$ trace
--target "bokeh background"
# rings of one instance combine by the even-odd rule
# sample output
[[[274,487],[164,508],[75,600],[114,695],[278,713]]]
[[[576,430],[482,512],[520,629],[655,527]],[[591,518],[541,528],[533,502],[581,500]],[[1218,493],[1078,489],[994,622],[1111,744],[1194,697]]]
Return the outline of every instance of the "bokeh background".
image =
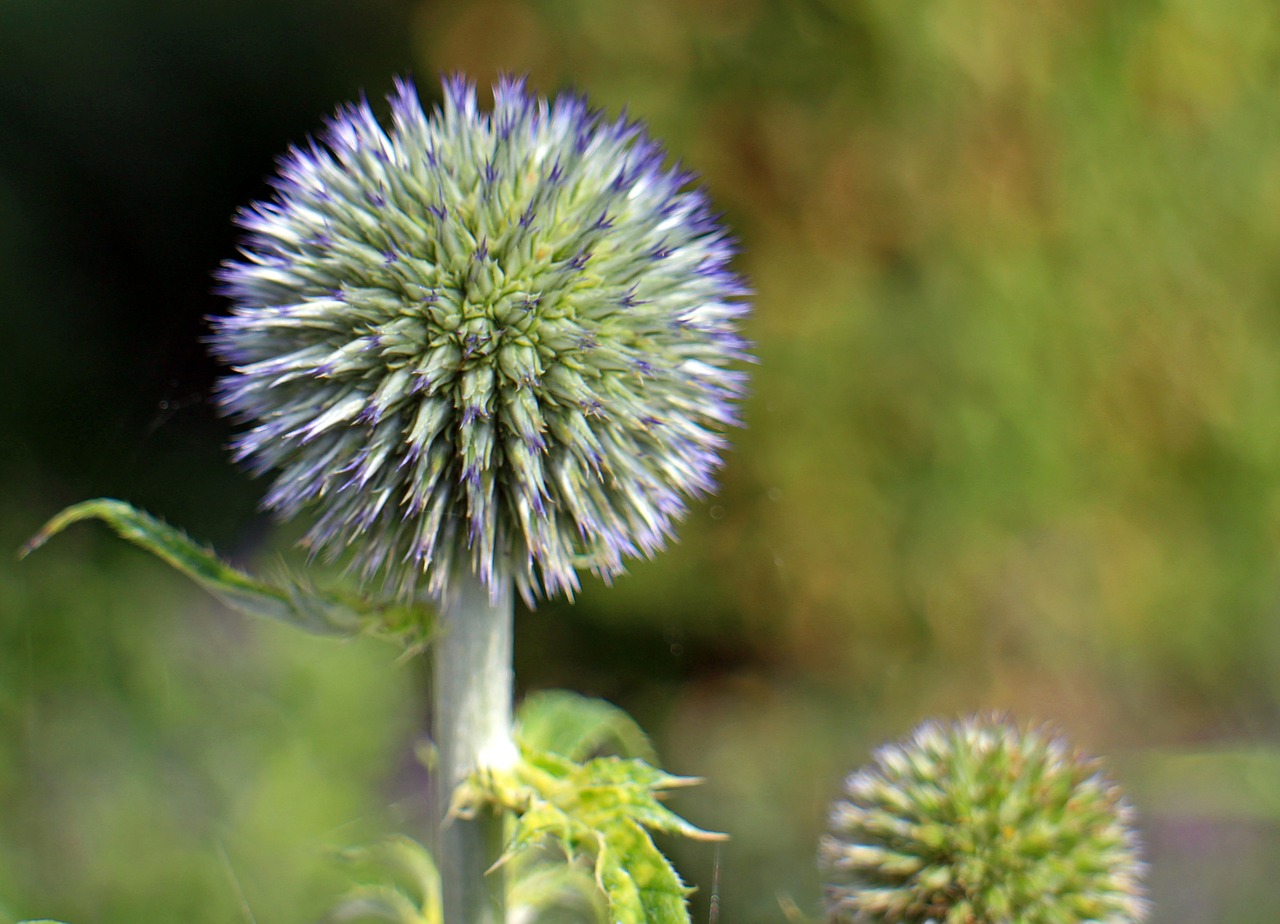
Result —
[[[652,730],[668,767],[709,780],[676,804],[697,823],[733,834],[726,847],[671,844],[705,921],[714,879],[723,922],[784,922],[789,904],[815,915],[819,891],[812,858],[826,805],[846,771],[924,717],[993,709],[1052,723],[1109,762],[1141,813],[1158,923],[1268,920],[1280,892],[1280,272],[1280,7],[1260,0],[648,0],[216,0],[0,0],[0,902],[0,922],[44,915],[82,924],[317,921],[343,882],[332,851],[397,829],[420,834],[422,775],[413,753],[426,734],[423,666],[380,644],[318,641],[232,615],[153,561],[95,527],[79,527],[20,565],[9,553],[62,505],[101,494],[131,499],[249,564],[289,553],[290,537],[256,513],[257,485],[226,460],[227,427],[210,408],[204,317],[225,308],[210,292],[210,271],[234,251],[233,209],[264,194],[275,156],[362,89],[377,100],[406,72],[434,99],[439,72],[461,69],[486,85],[502,71],[524,72],[543,93],[574,87],[613,114],[625,106],[702,176],[744,246],[739,266],[755,287],[753,392],[717,497],[695,507],[677,545],[615,583],[519,616],[518,680],[523,690],[562,686],[614,699]]]

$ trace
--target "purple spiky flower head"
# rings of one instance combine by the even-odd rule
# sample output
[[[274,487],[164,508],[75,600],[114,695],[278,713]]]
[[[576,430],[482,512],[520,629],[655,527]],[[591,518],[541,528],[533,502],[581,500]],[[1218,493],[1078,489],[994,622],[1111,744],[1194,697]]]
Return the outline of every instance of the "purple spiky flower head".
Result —
[[[513,79],[495,86],[493,113],[479,111],[474,85],[456,77],[445,81],[443,105],[428,115],[410,84],[398,81],[390,98],[391,125],[381,126],[366,101],[340,109],[319,141],[290,150],[281,161],[273,198],[241,211],[242,256],[225,264],[218,277],[235,306],[230,316],[213,319],[212,350],[232,370],[219,382],[219,403],[246,428],[234,441],[234,454],[257,474],[276,473],[263,505],[288,519],[310,508],[315,517],[305,542],[315,551],[348,562],[399,594],[440,594],[467,568],[495,593],[512,580],[526,599],[577,588],[579,568],[610,577],[620,572],[625,558],[658,550],[690,499],[710,490],[743,390],[747,346],[739,332],[747,290],[728,265],[735,248],[689,173],[665,164],[664,151],[634,121],[605,119],[574,95],[542,100]]]

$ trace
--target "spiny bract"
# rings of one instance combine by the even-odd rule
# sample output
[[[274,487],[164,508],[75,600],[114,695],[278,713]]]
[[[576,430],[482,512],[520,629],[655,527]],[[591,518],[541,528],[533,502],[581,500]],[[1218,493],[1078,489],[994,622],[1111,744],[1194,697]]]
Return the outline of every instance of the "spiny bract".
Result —
[[[688,172],[665,166],[663,151],[636,122],[606,120],[574,95],[541,100],[512,79],[497,84],[492,114],[479,112],[474,85],[457,78],[445,80],[443,106],[427,115],[411,85],[400,81],[390,98],[391,126],[380,126],[366,101],[339,110],[319,142],[283,156],[272,201],[255,203],[237,216],[247,238],[218,276],[235,306],[231,316],[213,319],[213,351],[233,369],[220,383],[220,403],[249,428],[235,439],[234,452],[258,474],[277,471],[264,505],[287,518],[314,507],[307,544],[330,557],[347,556],[367,580],[379,575],[398,593],[442,595],[461,569],[469,569],[494,592],[512,580],[526,598],[576,589],[578,567],[609,577],[621,571],[623,558],[659,549],[690,497],[709,491],[745,379],[730,366],[748,357],[737,326],[746,311],[744,284],[727,266],[735,249]]]
[[[1037,729],[1023,730],[995,718],[970,718],[953,724],[925,723],[904,741],[878,750],[871,764],[845,780],[845,798],[833,804],[819,859],[826,877],[826,908],[833,922],[931,924],[1129,924],[1145,920],[1147,907],[1140,884],[1143,871],[1129,805],[1093,761],[1076,754],[1064,741]]]

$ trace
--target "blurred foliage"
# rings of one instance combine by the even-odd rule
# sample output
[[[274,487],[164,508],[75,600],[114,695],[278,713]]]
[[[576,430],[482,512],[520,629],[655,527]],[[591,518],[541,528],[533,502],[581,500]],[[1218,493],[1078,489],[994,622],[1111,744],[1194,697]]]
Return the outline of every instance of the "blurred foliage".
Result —
[[[14,348],[0,372],[5,494],[0,541],[14,549],[61,505],[99,494],[126,497],[237,556],[263,548],[253,485],[220,452],[227,433],[205,399],[214,370],[201,348],[210,269],[233,251],[231,210],[264,192],[273,157],[362,87],[377,99],[406,68],[433,94],[436,72],[461,68],[485,84],[501,71],[525,72],[546,93],[572,85],[613,113],[625,106],[702,176],[743,243],[741,267],[756,288],[754,392],[719,494],[693,511],[678,545],[619,581],[519,618],[518,677],[527,688],[563,686],[614,699],[643,720],[670,768],[710,780],[672,806],[698,824],[734,835],[724,848],[672,846],[704,912],[715,867],[726,921],[779,921],[779,893],[815,909],[814,842],[839,776],[924,716],[995,708],[1057,723],[1088,751],[1111,754],[1145,821],[1158,921],[1250,921],[1280,897],[1274,762],[1280,730],[1280,309],[1280,10],[1259,0],[919,0],[233,0],[188,6],[152,0],[6,0],[0,17],[0,333]],[[409,753],[420,722],[417,679],[385,646],[315,641],[219,612],[139,554],[83,527],[84,536],[0,571],[0,918],[48,915],[75,922],[311,920],[323,904],[320,850],[415,820]]]
[[[49,914],[67,921],[224,921],[242,919],[245,905],[261,920],[313,920],[340,888],[328,850],[377,836],[395,815],[387,799],[409,762],[400,749],[418,719],[420,692],[410,672],[394,666],[395,648],[373,643],[338,645],[268,622],[247,623],[188,591],[184,580],[121,544],[73,542],[71,551],[0,563],[5,604],[0,622],[0,724],[0,918]],[[19,537],[4,529],[0,538],[12,547]]]

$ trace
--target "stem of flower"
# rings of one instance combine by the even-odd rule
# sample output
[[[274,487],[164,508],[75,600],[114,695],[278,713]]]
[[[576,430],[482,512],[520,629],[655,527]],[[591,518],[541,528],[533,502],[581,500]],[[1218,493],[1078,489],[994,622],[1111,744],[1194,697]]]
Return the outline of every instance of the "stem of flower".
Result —
[[[434,644],[433,734],[439,757],[434,777],[437,830],[436,857],[441,873],[444,921],[450,924],[504,924],[504,878],[501,870],[486,874],[500,854],[503,836],[501,815],[485,812],[469,819],[448,816],[455,788],[475,771],[510,767],[517,758],[512,736],[513,634],[514,603],[509,586],[495,597],[470,572],[458,575],[440,606],[440,635]]]

